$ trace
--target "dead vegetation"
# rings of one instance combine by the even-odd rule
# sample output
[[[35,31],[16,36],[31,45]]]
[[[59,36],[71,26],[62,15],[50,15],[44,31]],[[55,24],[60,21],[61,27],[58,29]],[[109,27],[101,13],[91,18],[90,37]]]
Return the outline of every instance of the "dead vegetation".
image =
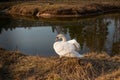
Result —
[[[30,16],[46,17],[73,17],[86,16],[91,15],[102,14],[108,12],[112,12],[117,11],[117,13],[120,9],[120,1],[116,1],[112,2],[108,1],[106,2],[102,1],[104,2],[98,2],[90,1],[86,2],[82,1],[83,2],[78,2],[77,4],[77,2],[73,4],[72,2],[70,3],[56,3],[50,4],[46,3],[34,2],[28,2],[17,4],[13,6],[10,7],[6,12],[6,13],[13,14],[21,15]]]
[[[120,76],[120,57],[119,55],[111,57],[107,55],[107,54],[103,52],[102,54],[94,53],[90,53],[85,55],[85,57],[80,59],[78,58],[61,58],[61,59],[57,57],[48,57],[32,56],[28,56],[24,55],[19,52],[11,51],[7,51],[3,49],[0,49],[0,77],[2,80],[6,79],[5,80],[11,79],[12,80],[119,80]]]
[[[120,69],[113,71],[110,73],[103,75],[102,75],[95,79],[98,80],[120,80]]]

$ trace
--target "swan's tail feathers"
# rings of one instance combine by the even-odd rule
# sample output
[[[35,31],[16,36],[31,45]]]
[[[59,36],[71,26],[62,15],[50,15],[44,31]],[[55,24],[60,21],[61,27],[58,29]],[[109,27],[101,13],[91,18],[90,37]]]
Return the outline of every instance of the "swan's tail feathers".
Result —
[[[84,57],[84,55],[79,54],[78,58],[79,57]]]
[[[78,57],[79,58],[84,57],[84,55],[80,55],[78,52],[74,51],[75,52],[65,54],[64,56],[67,57]]]
[[[74,57],[80,57],[78,58],[83,57],[85,56],[78,53],[79,52],[74,51],[74,53],[76,56]]]

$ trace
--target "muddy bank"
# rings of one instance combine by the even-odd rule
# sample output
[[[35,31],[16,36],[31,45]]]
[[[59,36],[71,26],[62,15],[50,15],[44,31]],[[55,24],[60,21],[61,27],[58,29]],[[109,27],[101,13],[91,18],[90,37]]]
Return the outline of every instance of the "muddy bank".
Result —
[[[30,56],[24,55],[18,51],[7,51],[3,49],[0,49],[0,76],[1,80],[9,80],[7,79],[14,80],[96,80],[116,80],[120,79],[120,57],[119,55],[112,57],[109,56],[104,53],[102,54],[98,54],[94,53],[86,54],[84,58],[78,59],[80,58],[61,58],[61,59],[57,57],[46,57],[34,56]]]
[[[22,3],[14,5],[9,8],[4,12],[11,14],[23,15],[28,16],[46,17],[73,17],[88,16],[92,15],[101,14],[109,12],[120,12],[120,1],[116,1],[114,2],[91,2],[86,4],[86,2],[72,3],[66,4],[68,3],[41,3],[37,2],[27,3]]]

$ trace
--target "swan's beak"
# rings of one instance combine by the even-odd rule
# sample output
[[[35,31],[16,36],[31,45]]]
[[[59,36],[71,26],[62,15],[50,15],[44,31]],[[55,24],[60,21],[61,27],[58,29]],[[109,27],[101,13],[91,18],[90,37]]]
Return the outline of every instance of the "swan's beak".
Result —
[[[56,37],[55,41],[58,41],[59,39],[60,38]]]

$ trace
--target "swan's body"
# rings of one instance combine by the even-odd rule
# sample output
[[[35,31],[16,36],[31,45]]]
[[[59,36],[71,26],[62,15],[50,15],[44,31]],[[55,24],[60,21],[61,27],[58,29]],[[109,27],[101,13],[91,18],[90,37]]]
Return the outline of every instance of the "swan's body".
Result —
[[[59,41],[55,42],[53,46],[56,53],[61,57],[63,56],[68,57],[83,57],[83,55],[81,55],[77,52],[80,50],[80,46],[78,42],[74,39],[72,40],[66,41],[66,37],[65,39],[64,35],[61,34],[57,35],[56,39],[57,38],[58,39],[62,39],[62,41]]]

